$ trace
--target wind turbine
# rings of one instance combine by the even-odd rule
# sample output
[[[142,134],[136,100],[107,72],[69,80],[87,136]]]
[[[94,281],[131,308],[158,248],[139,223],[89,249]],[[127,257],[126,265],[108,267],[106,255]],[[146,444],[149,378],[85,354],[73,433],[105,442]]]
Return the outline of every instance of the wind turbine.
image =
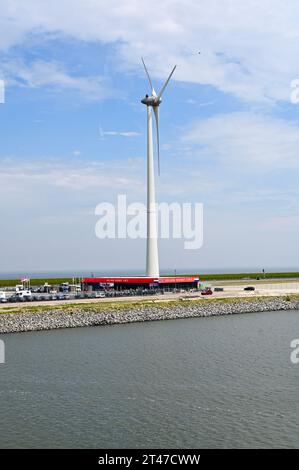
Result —
[[[161,90],[157,95],[153,87],[152,82],[144,61],[142,57],[142,62],[152,91],[150,97],[147,93],[141,102],[147,106],[147,240],[146,263],[146,273],[147,277],[159,278],[159,263],[158,256],[157,233],[155,194],[154,168],[153,147],[152,122],[152,109],[153,109],[156,123],[158,158],[158,172],[160,175],[160,160],[159,127],[159,106],[162,102],[161,97],[165,90],[176,67],[175,65]]]

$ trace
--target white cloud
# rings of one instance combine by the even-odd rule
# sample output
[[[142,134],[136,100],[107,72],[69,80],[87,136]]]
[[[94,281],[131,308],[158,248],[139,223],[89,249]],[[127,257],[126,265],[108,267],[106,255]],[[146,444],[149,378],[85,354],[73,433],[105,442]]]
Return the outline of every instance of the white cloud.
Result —
[[[38,161],[23,161],[2,159],[6,163],[1,164],[0,177],[0,183],[1,193],[5,194],[6,191],[13,192],[19,187],[27,188],[31,188],[36,191],[41,187],[68,189],[72,191],[91,190],[98,190],[101,194],[109,189],[112,191],[125,191],[129,189],[133,192],[143,190],[143,184],[138,178],[137,165],[132,163],[113,160],[99,163],[84,161],[78,161],[70,163],[52,160],[47,157],[47,164],[41,159]]]
[[[2,0],[0,26],[0,47],[3,51],[25,39],[25,35],[33,31],[61,34],[86,41],[99,41],[103,43],[118,43],[123,67],[142,71],[139,63],[141,54],[147,58],[154,78],[164,79],[175,62],[179,64],[174,79],[197,83],[213,85],[222,91],[231,93],[246,101],[289,100],[289,82],[298,76],[299,68],[295,59],[299,55],[298,28],[299,5],[296,0],[285,2],[278,0],[248,0],[244,3],[237,0],[202,0],[198,2],[191,0],[176,2],[172,0],[153,0],[149,2],[142,0],[110,0],[109,4],[103,0],[96,1],[92,0],[53,0],[49,2],[38,0]]]
[[[279,231],[287,232],[294,231],[298,232],[299,226],[299,214],[295,214],[291,215],[287,214],[285,215],[280,215],[268,217],[265,217],[261,224],[261,228],[264,230]]]
[[[196,123],[184,134],[183,141],[195,147],[200,155],[226,165],[236,165],[246,173],[257,172],[261,173],[266,170],[281,168],[299,169],[299,158],[298,154],[299,142],[299,127],[296,123],[265,115],[260,115],[249,112],[238,112],[218,115]]]
[[[8,85],[12,85],[20,87],[28,87],[32,88],[45,87],[53,89],[57,92],[66,89],[77,91],[89,99],[94,100],[102,99],[109,96],[109,91],[106,86],[102,77],[90,76],[73,76],[67,71],[63,65],[55,62],[46,62],[42,60],[38,60],[28,65],[21,60],[7,60],[0,64],[1,75],[5,78]]]
[[[146,202],[145,172],[146,160],[137,158],[116,161],[104,160],[97,162],[78,158],[67,161],[46,157],[38,160],[21,160],[11,157],[0,159],[0,213],[5,223],[1,229],[0,238],[5,248],[1,262],[2,269],[22,269],[26,266],[53,269],[71,267],[106,266],[115,270],[132,266],[132,258],[143,270],[144,264],[145,246],[133,240],[124,245],[120,239],[105,243],[94,236],[95,217],[94,208],[100,202],[116,202],[117,194],[127,194],[130,201]],[[191,170],[181,161],[181,166],[173,165],[157,179],[158,201],[188,201],[205,202],[205,241],[203,249],[197,252],[188,253],[173,241],[160,243],[161,264],[170,267],[176,259],[176,267],[183,269],[189,266],[230,266],[242,264],[251,266],[255,263],[289,265],[293,263],[298,239],[298,189],[289,189],[287,180],[284,188],[272,189],[258,189],[255,180],[251,186],[235,180],[235,175],[223,180],[222,171],[199,170],[194,161]],[[281,223],[285,227],[278,231]],[[23,246],[28,248],[24,253]],[[29,251],[30,257],[25,257]]]
[[[216,103],[213,101],[201,102],[192,98],[190,98],[186,100],[186,104],[193,105],[195,105],[199,107],[203,107],[210,106]]]
[[[141,134],[140,132],[132,131],[105,131],[101,128],[99,129],[100,135],[101,137],[110,136],[130,137],[134,137],[142,135]]]

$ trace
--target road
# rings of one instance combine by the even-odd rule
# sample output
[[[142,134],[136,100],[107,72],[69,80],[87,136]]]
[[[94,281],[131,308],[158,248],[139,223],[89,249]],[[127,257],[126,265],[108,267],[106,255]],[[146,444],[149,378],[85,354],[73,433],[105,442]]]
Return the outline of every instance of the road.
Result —
[[[244,298],[249,298],[263,296],[282,296],[291,294],[295,294],[299,295],[299,282],[281,283],[263,283],[261,284],[254,282],[246,284],[256,287],[256,291],[244,291],[244,284],[234,284],[230,285],[226,284],[223,292],[214,292],[213,295],[207,296],[202,296],[199,292],[185,293],[165,293],[164,295],[146,296],[113,297],[90,299],[88,298],[84,299],[41,301],[30,302],[4,303],[0,304],[0,309],[6,308],[10,307],[12,309],[29,306],[48,306],[92,303],[119,302],[127,301],[131,302],[142,301],[162,301],[177,300],[181,298],[193,300],[197,300],[200,299],[204,301],[207,299],[216,298],[222,299],[235,297]]]

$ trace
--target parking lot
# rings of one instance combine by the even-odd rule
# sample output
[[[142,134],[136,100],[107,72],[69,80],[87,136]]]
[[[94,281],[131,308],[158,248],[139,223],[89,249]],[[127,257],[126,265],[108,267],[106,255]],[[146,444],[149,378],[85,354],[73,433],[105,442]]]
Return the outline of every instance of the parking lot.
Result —
[[[85,300],[85,301],[111,299],[133,298],[132,297],[138,298],[164,296],[164,294],[173,294],[193,291],[193,289],[186,290],[174,289],[171,291],[168,289],[163,290],[159,289],[151,288],[150,289],[144,288],[117,290],[113,289],[105,290],[104,289],[96,291],[92,290],[86,291],[82,290],[80,285],[73,289],[67,288],[63,286],[38,286],[22,288],[18,288],[2,288],[0,292],[0,305],[11,304],[27,304],[32,303],[40,305],[47,303],[66,303],[70,301],[75,302]]]
[[[299,295],[299,282],[286,283],[288,282],[274,283],[249,283],[247,286],[243,283],[230,285],[227,282],[225,286],[218,287],[215,285],[211,287],[212,295],[202,295],[202,292],[194,289],[185,290],[179,289],[168,289],[163,291],[158,289],[136,289],[97,291],[63,292],[59,291],[59,286],[51,286],[50,292],[40,292],[42,286],[31,288],[31,295],[21,297],[11,288],[2,288],[0,295],[3,291],[5,295],[4,301],[0,299],[0,309],[12,304],[16,306],[21,305],[28,306],[33,304],[37,306],[44,305],[67,304],[73,302],[80,303],[113,301],[136,300],[150,299],[154,301],[166,301],[179,299],[184,300],[193,300],[215,298],[221,299],[230,298],[268,296]],[[245,289],[249,286],[253,288],[249,290]]]

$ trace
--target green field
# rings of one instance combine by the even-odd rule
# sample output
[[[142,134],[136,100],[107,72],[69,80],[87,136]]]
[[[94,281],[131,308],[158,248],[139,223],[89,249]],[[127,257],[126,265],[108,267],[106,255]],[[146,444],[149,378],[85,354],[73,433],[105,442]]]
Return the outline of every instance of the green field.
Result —
[[[65,282],[73,283],[71,278],[37,278],[35,279],[31,279],[30,282],[31,286],[38,285],[42,285],[46,283],[46,282],[50,284],[51,285],[56,285]],[[13,288],[16,284],[20,284],[20,279],[14,279],[4,280],[0,279],[0,287],[4,287],[5,286],[9,287],[13,286]]]
[[[278,272],[274,273],[265,273],[265,275],[262,273],[237,273],[215,274],[179,274],[179,273],[175,276],[172,274],[168,274],[165,276],[172,277],[178,277],[199,276],[200,280],[204,281],[237,280],[248,279],[255,280],[259,279],[262,280],[266,279],[270,280],[279,279],[294,279],[299,278],[299,272]],[[30,281],[32,286],[38,285],[42,285],[47,282],[52,285],[56,285],[65,282],[72,282],[72,278],[37,278]],[[20,279],[0,280],[0,287],[9,286],[7,287],[14,286],[20,283]]]
[[[192,276],[199,276],[200,280],[206,281],[219,280],[234,280],[251,279],[255,280],[260,279],[260,280],[265,279],[276,279],[299,278],[299,272],[283,272],[269,273],[265,273],[258,272],[260,273],[237,273],[215,274],[178,274],[175,276],[172,274],[169,275],[169,277]]]

